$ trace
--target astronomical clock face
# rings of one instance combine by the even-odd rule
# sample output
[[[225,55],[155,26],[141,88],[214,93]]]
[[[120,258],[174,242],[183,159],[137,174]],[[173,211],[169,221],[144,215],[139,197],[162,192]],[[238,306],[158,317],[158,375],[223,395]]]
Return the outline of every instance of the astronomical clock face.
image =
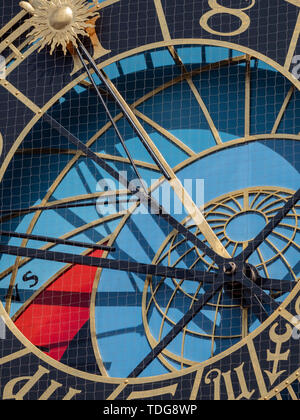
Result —
[[[299,33],[299,0],[146,0],[63,0],[31,0],[2,6],[0,33],[0,154],[0,331],[1,399],[298,399],[300,366],[299,221],[300,58]]]

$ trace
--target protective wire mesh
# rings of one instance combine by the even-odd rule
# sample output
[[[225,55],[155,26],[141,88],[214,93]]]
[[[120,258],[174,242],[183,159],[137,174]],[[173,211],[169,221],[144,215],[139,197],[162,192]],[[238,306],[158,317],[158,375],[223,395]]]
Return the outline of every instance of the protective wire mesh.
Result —
[[[94,21],[97,30],[85,29],[87,36],[78,35],[84,46],[68,43],[66,56],[59,45],[50,56],[51,44],[39,51],[43,38],[30,36],[29,14],[18,7],[1,5],[0,48],[1,107],[0,128],[1,177],[0,192],[0,289],[1,311],[0,326],[2,398],[57,399],[105,399],[112,395],[116,398],[207,399],[246,399],[263,397],[277,387],[274,399],[299,399],[299,385],[297,379],[284,390],[278,385],[298,368],[298,356],[289,357],[299,338],[293,324],[283,320],[264,334],[264,327],[286,301],[297,326],[299,305],[291,294],[299,278],[299,197],[294,195],[299,187],[299,166],[300,98],[297,83],[297,55],[293,59],[292,78],[264,54],[251,55],[254,50],[231,42],[220,42],[220,34],[232,33],[232,37],[248,36],[249,46],[252,41],[249,25],[258,25],[264,11],[272,12],[271,5],[258,9],[257,1],[235,0],[225,2],[188,0],[172,3],[179,9],[186,7],[181,19],[187,29],[199,15],[197,26],[214,38],[210,43],[192,35],[181,34],[182,24],[168,2],[122,0],[114,2],[89,2],[90,9],[100,4],[100,18]],[[36,1],[35,6],[41,23],[54,32],[48,21],[50,3]],[[14,378],[35,376],[36,380],[28,392],[21,387],[4,387]],[[1,358],[18,351],[29,359],[6,365]],[[136,386],[110,378],[154,378]],[[67,0],[75,19],[83,0]],[[278,36],[288,42],[290,29],[278,25]],[[253,382],[258,374],[252,364],[255,357],[261,365],[259,385]],[[293,2],[285,2],[276,11],[293,11]],[[18,329],[28,341],[18,341],[14,336]],[[170,23],[167,31],[163,19],[177,23],[175,30]],[[28,346],[33,355],[27,356],[23,346]],[[80,53],[89,72],[84,72]],[[61,379],[72,372],[73,380]],[[159,375],[169,374],[161,383]],[[119,55],[111,50],[119,45]]]

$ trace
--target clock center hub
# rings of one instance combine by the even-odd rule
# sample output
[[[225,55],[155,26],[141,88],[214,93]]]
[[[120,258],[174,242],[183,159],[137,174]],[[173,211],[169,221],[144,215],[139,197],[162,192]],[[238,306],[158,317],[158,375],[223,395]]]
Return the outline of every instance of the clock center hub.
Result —
[[[246,242],[254,238],[264,227],[266,223],[266,218],[260,212],[254,211],[245,211],[232,217],[228,222],[225,228],[226,235],[233,241],[238,242]]]
[[[237,268],[235,263],[231,262],[229,262],[225,264],[223,268],[224,273],[228,275],[232,275],[235,274]]]
[[[72,10],[69,6],[63,5],[65,6],[58,7],[50,14],[49,19],[49,23],[52,28],[56,30],[62,30],[72,23],[74,15]]]

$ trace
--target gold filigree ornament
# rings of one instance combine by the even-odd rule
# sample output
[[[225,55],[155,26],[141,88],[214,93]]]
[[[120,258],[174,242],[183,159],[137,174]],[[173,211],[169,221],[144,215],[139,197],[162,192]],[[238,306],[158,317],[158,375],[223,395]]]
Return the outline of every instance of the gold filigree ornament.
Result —
[[[22,8],[32,15],[29,24],[35,28],[27,36],[34,36],[34,42],[42,38],[42,42],[39,51],[49,44],[51,47],[50,54],[52,54],[56,47],[61,46],[65,55],[67,52],[67,48],[70,43],[77,47],[77,39],[79,35],[87,36],[86,28],[94,27],[88,20],[96,16],[95,8],[91,8],[91,4],[85,0],[30,0],[28,1],[22,1],[19,3]]]

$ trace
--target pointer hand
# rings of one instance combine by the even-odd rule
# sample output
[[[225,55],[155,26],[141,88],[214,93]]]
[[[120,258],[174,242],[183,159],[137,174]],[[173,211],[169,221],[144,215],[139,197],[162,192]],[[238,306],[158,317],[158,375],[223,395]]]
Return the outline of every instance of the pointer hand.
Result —
[[[279,224],[296,204],[300,198],[300,188],[287,202],[270,221],[265,227],[253,240],[249,242],[248,246],[242,251],[240,255],[235,258],[235,261],[241,261],[245,262],[253,253],[264,241],[272,232]]]
[[[0,245],[0,253],[22,257],[53,261],[65,263],[90,266],[135,273],[137,274],[159,276],[166,277],[210,283],[214,283],[217,274],[216,273],[180,268],[158,265],[141,263],[133,261],[120,260],[116,260],[105,258],[100,258],[81,255],[68,253],[21,247],[6,245]]]
[[[128,378],[135,378],[139,376],[145,369],[175,338],[188,324],[199,312],[213,297],[217,292],[221,290],[225,282],[223,276],[219,275],[216,280],[212,286],[207,292],[203,294],[198,296],[196,300],[190,309],[168,333],[148,354],[139,364],[128,376]]]
[[[147,196],[141,188],[137,195],[138,197],[144,205],[149,206],[150,210],[154,213],[165,219],[169,224],[196,246],[210,258],[220,267],[223,267],[226,262],[231,259],[222,256],[202,241],[186,227],[169,214],[154,198],[147,194]],[[44,119],[49,123],[51,127],[58,131],[61,135],[65,137],[74,144],[93,161],[100,166],[115,179],[124,185],[129,190],[129,184],[128,180],[124,178],[102,158],[101,158],[75,136],[67,130],[57,121],[52,117],[45,113]],[[130,193],[137,194],[133,191],[130,191]]]
[[[116,126],[112,117],[106,107],[101,94],[90,73],[82,55],[83,53],[97,75],[121,110],[123,114],[152,158],[179,198],[189,215],[194,221],[199,229],[204,235],[207,241],[213,250],[224,258],[230,258],[229,254],[199,209],[182,185],[180,181],[161,153],[138,120],[131,108],[111,81],[107,77],[103,71],[99,69],[94,61],[86,49],[80,41],[79,46],[76,50],[79,57],[102,103],[107,111],[107,114],[117,134],[120,139],[126,153],[130,160],[137,175],[139,176],[138,172],[122,137]],[[145,195],[147,198],[147,193],[145,190]]]

